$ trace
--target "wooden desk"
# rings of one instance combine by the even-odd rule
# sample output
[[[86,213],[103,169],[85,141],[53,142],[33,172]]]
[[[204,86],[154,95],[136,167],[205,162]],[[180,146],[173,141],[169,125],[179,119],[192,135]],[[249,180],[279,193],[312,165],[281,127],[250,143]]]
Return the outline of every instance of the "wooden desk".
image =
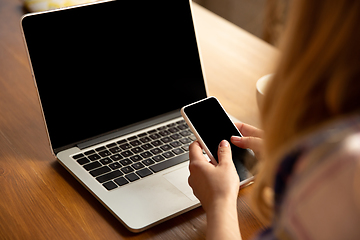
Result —
[[[204,212],[201,207],[166,222],[139,234],[129,233],[100,203],[57,162],[50,152],[44,125],[21,34],[19,21],[24,12],[21,0],[0,0],[0,176],[0,239],[145,239],[149,238],[160,239],[205,239],[206,220]],[[278,54],[276,49],[262,41],[199,6],[194,4],[193,8],[208,85],[209,93],[218,97],[228,111],[242,121],[259,126],[258,113],[255,97],[255,82],[260,76],[272,72],[275,66],[274,60]],[[238,205],[241,231],[244,239],[248,239],[262,226],[249,208],[249,194],[251,186],[240,191]]]

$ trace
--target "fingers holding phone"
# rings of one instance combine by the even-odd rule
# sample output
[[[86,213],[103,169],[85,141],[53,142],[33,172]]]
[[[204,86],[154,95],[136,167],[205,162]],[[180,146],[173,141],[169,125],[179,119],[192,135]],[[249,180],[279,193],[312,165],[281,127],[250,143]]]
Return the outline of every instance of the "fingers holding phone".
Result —
[[[254,152],[257,159],[260,160],[262,159],[263,138],[263,134],[264,134],[262,130],[245,123],[235,123],[236,126],[239,130],[242,133],[243,137],[232,136],[231,139],[231,143],[240,148],[249,149],[250,149]]]
[[[186,106],[181,109],[181,113],[193,133],[196,137],[199,143],[213,163],[213,166],[217,166],[219,162],[218,154],[219,143],[223,140],[227,140],[230,149],[229,157],[232,161],[239,176],[242,184],[245,184],[253,178],[253,174],[247,169],[247,165],[252,166],[255,164],[255,159],[253,159],[254,163],[249,165],[248,157],[246,156],[253,154],[248,148],[238,148],[235,144],[231,143],[231,136],[242,136],[237,127],[232,121],[218,100],[214,97],[210,97],[205,99],[204,99]]]
[[[251,136],[259,138],[263,138],[264,133],[263,130],[260,129],[248,124],[240,122],[236,122],[235,125],[241,133],[242,135],[246,137]]]
[[[240,184],[239,177],[233,164],[232,163],[230,143],[225,140],[218,145],[218,154],[219,164],[215,165],[207,161],[207,159],[203,156],[202,149],[198,141],[196,141],[190,145],[189,149],[190,163],[189,165],[190,175],[188,179],[189,184],[192,188],[195,196],[199,199],[203,207],[206,211],[212,207],[212,205],[220,199],[236,199],[239,189]]]

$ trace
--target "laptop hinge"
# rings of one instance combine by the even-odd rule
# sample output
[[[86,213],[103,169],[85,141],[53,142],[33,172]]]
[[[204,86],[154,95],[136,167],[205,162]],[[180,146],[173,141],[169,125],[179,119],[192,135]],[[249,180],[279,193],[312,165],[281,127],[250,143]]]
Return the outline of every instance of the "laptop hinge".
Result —
[[[90,140],[77,144],[77,147],[82,150],[112,139],[123,136],[130,133],[138,131],[163,122],[166,121],[176,118],[181,116],[180,112],[181,111],[177,110],[172,112],[155,117],[126,127],[119,130],[115,132],[110,133],[103,136],[98,137],[94,139]]]

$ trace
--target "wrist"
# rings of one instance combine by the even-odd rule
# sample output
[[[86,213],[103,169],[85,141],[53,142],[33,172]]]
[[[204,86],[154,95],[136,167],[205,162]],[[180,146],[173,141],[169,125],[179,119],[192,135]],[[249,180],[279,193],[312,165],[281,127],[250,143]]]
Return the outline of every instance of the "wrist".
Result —
[[[222,198],[220,199],[216,199],[209,207],[206,212],[207,216],[207,239],[241,239],[238,219],[237,206],[237,198]]]
[[[237,197],[220,197],[222,198],[217,198],[212,201],[211,205],[208,206],[208,209],[206,209],[207,215],[216,214],[214,213],[220,212],[224,212],[224,210],[229,210],[236,211],[237,209]]]

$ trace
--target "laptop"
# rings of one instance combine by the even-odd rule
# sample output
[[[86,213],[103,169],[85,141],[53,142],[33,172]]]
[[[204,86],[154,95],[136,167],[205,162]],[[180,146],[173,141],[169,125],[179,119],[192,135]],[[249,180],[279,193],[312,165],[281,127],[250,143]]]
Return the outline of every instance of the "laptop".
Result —
[[[199,206],[199,202],[188,185],[188,146],[195,139],[180,115],[180,107],[207,97],[205,84],[192,16],[190,1],[106,1],[44,12],[28,14],[23,17],[21,24],[32,72],[37,89],[51,148],[60,163],[110,211],[113,215],[131,231],[139,232]]]

